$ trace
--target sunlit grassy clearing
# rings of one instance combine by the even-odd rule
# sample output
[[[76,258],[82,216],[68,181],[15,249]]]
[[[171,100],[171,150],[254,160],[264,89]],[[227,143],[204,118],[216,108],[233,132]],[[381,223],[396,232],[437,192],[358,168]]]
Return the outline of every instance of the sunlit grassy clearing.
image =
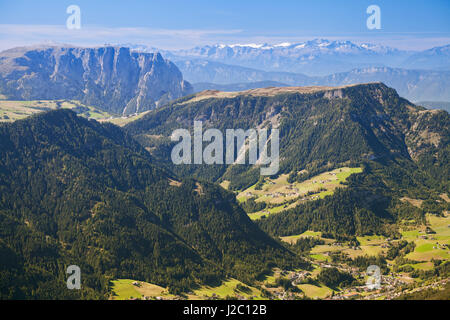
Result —
[[[112,280],[112,290],[113,294],[112,299],[117,300],[128,300],[134,298],[139,298],[143,295],[135,289],[137,288],[131,283],[135,281],[134,280],[128,279],[120,279],[116,280]]]
[[[199,297],[212,297],[214,293],[215,296],[221,298],[225,298],[228,296],[236,296],[236,294],[249,298],[255,297],[255,299],[262,299],[261,291],[253,287],[246,285],[239,281],[235,279],[230,279],[223,281],[220,286],[216,287],[204,286],[199,289],[194,290],[194,294]],[[250,289],[249,293],[240,291],[235,291],[235,289],[238,284],[246,286]]]
[[[225,189],[228,189],[229,185],[230,185],[230,181],[226,180],[225,180],[219,184]]]
[[[283,241],[291,244],[295,244],[299,238],[306,237],[313,237],[320,238],[322,234],[321,232],[317,232],[311,231],[308,230],[301,234],[297,235],[281,237],[279,238]]]
[[[119,126],[124,126],[129,123],[136,120],[141,118],[151,111],[146,111],[135,115],[125,116],[119,116],[117,117],[100,119],[101,122],[104,121],[112,123]]]
[[[55,110],[60,108],[67,109],[86,108],[87,110],[80,113],[80,115],[88,118],[99,119],[109,119],[114,116],[110,113],[103,111],[91,106],[86,106],[75,100],[31,100],[27,101],[9,100],[0,100],[0,122],[10,122],[28,117],[34,114],[50,110]]]
[[[112,280],[112,295],[111,299],[116,300],[127,300],[135,298],[142,299],[146,297],[153,299],[160,297],[163,299],[172,299],[176,296],[169,294],[167,289],[163,287],[141,281],[129,279]],[[191,300],[202,299],[209,297],[215,297],[223,299],[229,296],[231,297],[242,296],[248,299],[264,299],[261,295],[261,291],[253,287],[246,285],[235,279],[228,279],[219,286],[215,287],[207,286],[203,286],[195,290],[191,293],[187,294],[187,298]],[[237,284],[250,288],[248,292],[244,292],[236,289]],[[138,282],[140,286],[133,285],[133,282]]]
[[[314,299],[323,299],[331,295],[332,291],[331,289],[325,286],[320,286],[320,287],[310,284],[302,284],[297,286],[304,292],[307,297]]]
[[[269,205],[275,205],[274,207],[265,209],[254,213],[248,214],[252,220],[258,220],[265,216],[276,213],[292,208],[305,201],[318,199],[333,194],[334,190],[352,174],[362,172],[362,168],[352,168],[344,167],[323,173],[300,183],[289,183],[287,174],[280,175],[277,179],[266,178],[266,179],[260,190],[256,190],[256,184],[244,190],[237,195],[237,200],[242,203],[250,198],[254,198],[256,202],[264,202]],[[307,194],[315,191],[315,194],[307,195]],[[289,204],[288,201],[297,200]]]
[[[331,261],[330,257],[326,255],[322,254],[313,254],[309,256],[315,260],[320,261]]]

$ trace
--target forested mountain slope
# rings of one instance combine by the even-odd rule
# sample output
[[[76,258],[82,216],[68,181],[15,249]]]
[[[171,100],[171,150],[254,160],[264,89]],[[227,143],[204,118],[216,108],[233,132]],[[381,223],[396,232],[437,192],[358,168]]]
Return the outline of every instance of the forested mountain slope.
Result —
[[[115,126],[81,118],[70,110],[58,110],[33,116],[27,119],[0,125],[0,239],[1,263],[0,295],[4,298],[105,298],[108,293],[109,280],[115,278],[132,278],[167,286],[174,292],[185,291],[197,284],[215,283],[229,275],[248,282],[276,265],[294,264],[303,265],[301,261],[253,224],[236,202],[233,195],[218,186],[189,179],[179,179],[167,170],[161,168],[147,152],[127,134]],[[80,265],[82,276],[82,290],[66,290],[65,283],[67,265]]]
[[[399,201],[400,197],[408,194],[414,197],[438,200],[438,194],[449,190],[449,114],[441,110],[425,110],[400,97],[397,92],[381,83],[371,83],[338,87],[294,87],[258,89],[230,93],[214,91],[206,91],[178,100],[159,110],[155,110],[138,120],[129,124],[125,129],[157,157],[165,161],[171,169],[183,176],[192,176],[212,181],[230,181],[229,188],[233,190],[243,190],[261,180],[257,166],[233,165],[171,165],[170,152],[173,145],[169,138],[174,129],[185,128],[192,130],[194,120],[202,120],[204,129],[215,128],[220,130],[242,128],[278,127],[280,131],[280,173],[290,174],[290,180],[301,181],[321,172],[346,165],[364,167],[364,172],[353,177],[348,182],[348,187],[325,199],[289,210],[259,222],[265,230],[278,235],[285,235],[311,228],[335,234],[360,234],[376,232],[390,233],[394,223],[408,215],[419,219],[422,213]]]

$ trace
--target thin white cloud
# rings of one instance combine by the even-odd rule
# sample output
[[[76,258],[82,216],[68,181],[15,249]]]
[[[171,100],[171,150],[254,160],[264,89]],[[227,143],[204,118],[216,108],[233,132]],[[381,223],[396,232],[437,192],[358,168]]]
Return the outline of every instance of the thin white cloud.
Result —
[[[450,43],[450,34],[445,33],[441,34],[382,33],[326,34],[320,34],[302,31],[291,30],[285,33],[266,33],[262,34],[235,29],[229,30],[215,29],[160,29],[133,27],[121,27],[83,26],[78,30],[68,30],[65,25],[34,25],[12,24],[0,24],[0,50],[4,50],[12,47],[32,45],[46,43],[65,43],[82,46],[98,46],[106,44],[121,44],[125,43],[134,44],[140,44],[162,49],[185,49],[208,44],[223,44],[250,43],[261,44],[265,43],[276,44],[286,42],[292,43],[305,41],[317,38],[323,38],[331,40],[348,40],[358,43],[371,43],[409,50],[422,50],[437,46],[445,45]]]
[[[82,26],[81,29],[69,30],[63,25],[30,25],[8,24],[0,24],[0,49],[2,50],[20,45],[29,45],[37,43],[51,42],[60,43],[69,43],[84,46],[101,45],[107,43],[136,43],[145,44],[168,49],[176,49],[184,47],[189,47],[193,44],[211,41],[220,37],[239,34],[243,30],[223,30],[217,29],[209,30],[187,29],[175,30],[177,29],[157,29],[133,27],[120,27],[116,28],[92,26]]]

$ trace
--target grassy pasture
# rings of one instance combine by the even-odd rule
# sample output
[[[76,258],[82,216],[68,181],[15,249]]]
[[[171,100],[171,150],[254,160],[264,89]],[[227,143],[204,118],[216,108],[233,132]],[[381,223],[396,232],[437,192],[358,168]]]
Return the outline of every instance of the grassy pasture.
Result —
[[[331,258],[329,256],[322,254],[311,254],[310,257],[317,261],[324,261],[322,262],[327,261],[331,261]]]
[[[163,299],[172,299],[176,297],[169,293],[166,288],[138,280],[140,286],[132,285],[137,280],[127,279],[118,279],[112,281],[112,300],[127,300],[135,298],[141,299],[147,297],[154,299],[157,297],[161,297]],[[219,286],[215,287],[203,286],[186,295],[188,299],[193,300],[203,299],[214,296],[223,299],[229,296],[234,296],[239,295],[249,299],[263,299],[261,292],[259,289],[246,285],[235,279],[228,279]],[[238,284],[245,286],[250,290],[244,292],[240,290],[235,290]]]
[[[144,116],[151,111],[146,111],[135,115],[125,116],[117,116],[112,118],[108,118],[104,117],[103,119],[99,119],[100,122],[107,121],[105,122],[110,122],[116,125],[120,126],[124,126],[129,123],[143,117]]]
[[[311,231],[308,230],[303,233],[298,235],[294,235],[290,236],[280,237],[281,240],[288,243],[293,244],[295,244],[298,239],[300,238],[309,237],[313,237],[320,238],[322,233],[321,232],[317,232]]]
[[[450,260],[450,215],[439,216],[428,214],[426,216],[427,224],[436,234],[426,234],[424,226],[417,226],[412,229],[405,230],[401,230],[402,240],[406,240],[409,242],[414,242],[416,246],[413,252],[408,253],[405,258],[418,262],[410,265],[415,269],[424,270],[431,270],[433,267],[431,263],[431,259]],[[324,261],[327,253],[338,252],[342,252],[353,258],[360,256],[376,256],[387,253],[388,239],[382,236],[374,235],[369,236],[357,237],[360,244],[359,248],[353,248],[346,244],[332,245],[333,240],[325,239],[327,243],[322,245],[318,245],[313,248],[310,253],[310,257],[319,262]],[[281,237],[281,240],[290,243],[295,243],[299,238],[308,234],[312,236],[320,236],[320,234],[308,231],[300,235],[296,235]]]
[[[230,185],[230,181],[226,180],[225,180],[219,184],[225,189],[228,189],[229,185]]]
[[[332,291],[331,289],[325,286],[318,286],[310,284],[300,284],[302,285],[298,285],[298,288],[304,292],[307,297],[314,299],[323,299],[331,295]]]
[[[214,293],[218,298],[224,298],[228,296],[236,296],[236,294],[249,298],[255,297],[255,299],[263,299],[261,295],[261,291],[260,290],[250,286],[248,286],[239,281],[235,279],[229,279],[225,281],[219,286],[217,287],[204,286],[199,289],[194,290],[194,295],[200,298],[212,297]],[[247,292],[236,290],[236,287],[238,284],[243,285],[249,288],[249,291]]]
[[[120,279],[116,280],[112,280],[112,291],[113,293],[111,299],[116,300],[128,300],[134,298],[140,298],[142,294],[135,289],[137,288],[131,284],[135,280],[126,279]]]
[[[402,231],[403,238],[409,241],[414,241],[416,245],[414,251],[406,255],[406,258],[417,261],[423,261],[421,262],[431,261],[431,259],[450,260],[450,249],[446,246],[450,245],[450,215],[439,216],[427,214],[426,219],[429,226],[432,230],[436,232],[435,234],[426,234],[421,230],[418,229],[414,230]],[[426,236],[426,239],[422,238]]]
[[[137,281],[141,285],[137,286],[132,284],[137,280],[127,279],[118,279],[112,281],[112,300],[127,300],[135,298],[141,299],[144,297],[151,297],[149,298],[161,297],[165,299],[170,299],[175,297],[168,293],[167,289],[160,286],[141,281]]]
[[[74,110],[76,112],[85,117],[99,120],[102,119],[109,119],[114,116],[114,115],[91,106],[84,105],[77,101],[71,100],[31,100],[27,101],[7,100],[0,100],[0,122],[12,122],[16,120],[25,118],[34,114],[46,111],[59,109],[61,108]]]
[[[283,174],[275,179],[266,178],[260,190],[256,190],[256,184],[238,193],[237,198],[238,202],[243,202],[253,197],[256,202],[263,202],[273,207],[249,214],[250,218],[253,220],[261,219],[262,217],[281,212],[294,207],[303,202],[323,198],[328,195],[332,195],[335,189],[342,186],[341,182],[345,182],[348,177],[352,174],[362,172],[362,168],[355,168],[344,167],[320,174],[302,182],[288,183],[288,174]]]

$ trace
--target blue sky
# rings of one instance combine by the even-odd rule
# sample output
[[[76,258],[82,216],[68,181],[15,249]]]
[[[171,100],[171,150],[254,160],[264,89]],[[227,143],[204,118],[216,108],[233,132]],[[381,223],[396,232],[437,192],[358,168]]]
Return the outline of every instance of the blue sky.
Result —
[[[406,49],[422,49],[450,43],[450,0],[390,0],[386,1],[374,0],[317,0],[313,1],[291,0],[268,1],[264,0],[182,0],[140,0],[115,1],[93,0],[62,0],[48,1],[0,0],[0,49],[20,45],[28,45],[50,41],[83,45],[101,45],[105,43],[139,43],[167,49],[186,48],[207,44],[222,43],[272,43],[304,41],[315,38],[344,39],[359,42],[373,42]],[[78,30],[67,30],[65,25],[67,17],[66,8],[72,4],[78,5],[81,10],[81,20],[82,28]],[[367,13],[366,8],[373,3],[381,8],[381,30],[368,30],[366,26]]]

